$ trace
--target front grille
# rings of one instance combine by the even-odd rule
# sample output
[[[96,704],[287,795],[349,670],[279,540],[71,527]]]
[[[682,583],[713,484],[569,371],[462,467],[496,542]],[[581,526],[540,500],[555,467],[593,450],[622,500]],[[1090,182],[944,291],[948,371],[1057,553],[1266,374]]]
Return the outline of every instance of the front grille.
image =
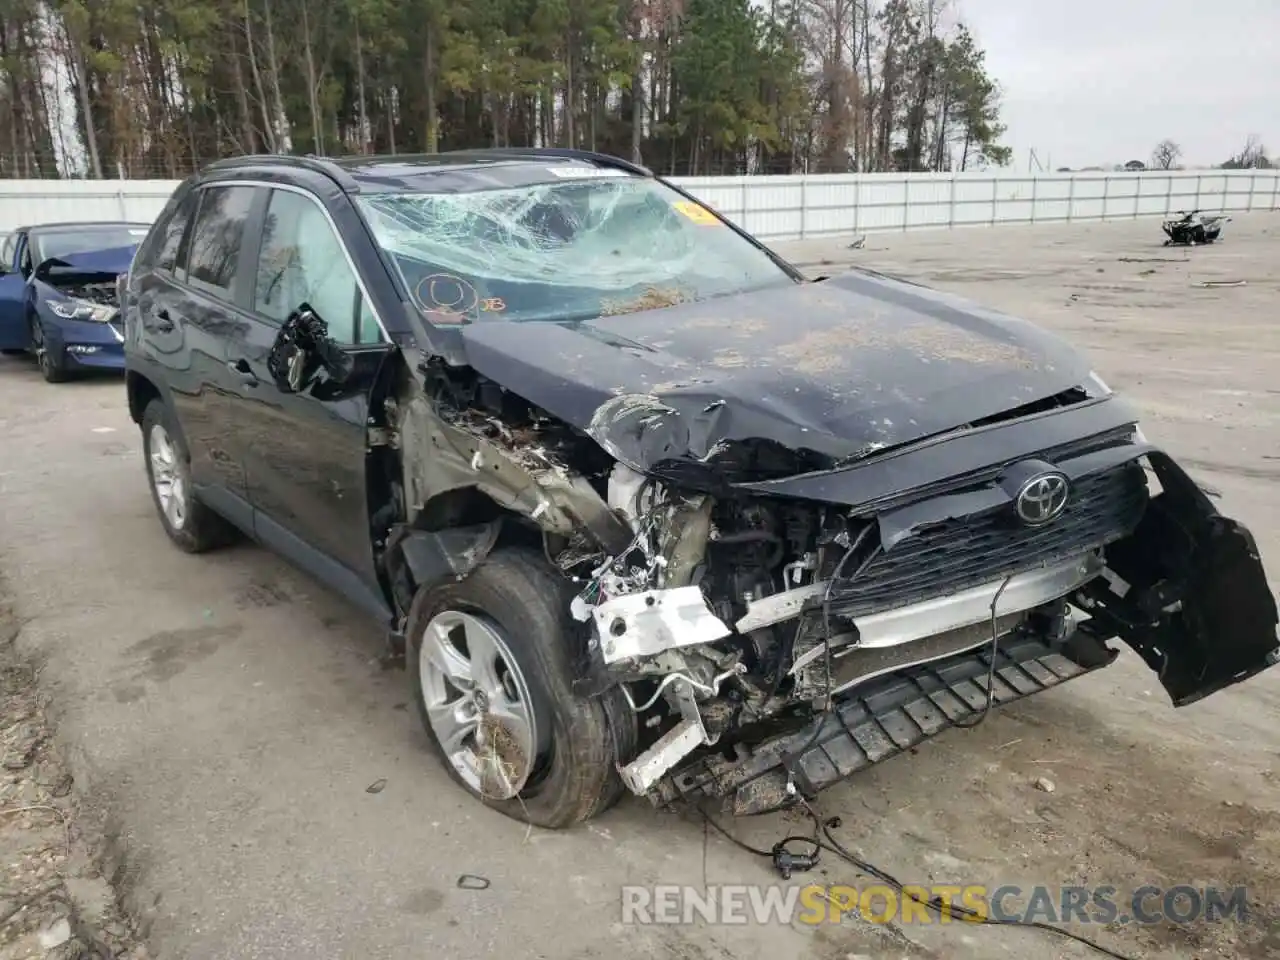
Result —
[[[949,594],[1087,552],[1128,536],[1140,521],[1148,497],[1145,473],[1139,462],[1130,463],[1074,480],[1071,499],[1062,516],[1044,527],[1027,527],[1018,523],[1009,506],[939,523],[903,540],[875,558],[855,579],[841,578],[832,586],[832,612],[853,617],[890,609]]]

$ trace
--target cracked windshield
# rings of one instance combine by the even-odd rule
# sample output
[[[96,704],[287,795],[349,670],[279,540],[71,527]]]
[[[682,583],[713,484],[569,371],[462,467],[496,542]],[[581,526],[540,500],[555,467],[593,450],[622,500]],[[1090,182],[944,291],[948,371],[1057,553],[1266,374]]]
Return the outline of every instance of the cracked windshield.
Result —
[[[768,255],[752,245],[702,207],[656,181],[595,169],[552,169],[561,180],[511,188],[449,194],[389,193],[358,198],[379,242],[393,257],[417,306],[432,324],[458,324],[490,319],[525,321],[586,319],[739,293],[792,281]]]

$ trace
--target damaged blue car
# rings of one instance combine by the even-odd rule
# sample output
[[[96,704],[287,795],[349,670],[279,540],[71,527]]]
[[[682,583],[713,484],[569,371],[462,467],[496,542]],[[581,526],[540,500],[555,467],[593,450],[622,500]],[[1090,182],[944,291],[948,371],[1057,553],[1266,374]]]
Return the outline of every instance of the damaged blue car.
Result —
[[[6,238],[0,253],[0,352],[33,355],[45,380],[59,383],[80,372],[124,369],[123,338],[119,320],[117,278],[127,272],[138,244],[145,238],[149,224],[127,222],[50,223],[16,229]]]

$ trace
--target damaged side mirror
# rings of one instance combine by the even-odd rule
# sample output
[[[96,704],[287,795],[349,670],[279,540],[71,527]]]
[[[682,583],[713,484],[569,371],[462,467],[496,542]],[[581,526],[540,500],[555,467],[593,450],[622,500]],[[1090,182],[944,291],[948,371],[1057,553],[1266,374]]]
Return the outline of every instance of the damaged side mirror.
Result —
[[[287,317],[270,351],[267,362],[268,370],[281,392],[300,393],[323,372],[329,381],[340,386],[351,376],[352,360],[329,335],[327,323],[305,302]]]

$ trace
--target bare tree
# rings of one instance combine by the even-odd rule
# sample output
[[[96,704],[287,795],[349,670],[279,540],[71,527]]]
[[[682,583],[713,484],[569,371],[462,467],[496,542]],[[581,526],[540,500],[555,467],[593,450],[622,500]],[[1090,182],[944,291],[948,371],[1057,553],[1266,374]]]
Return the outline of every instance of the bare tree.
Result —
[[[1163,139],[1155,148],[1152,154],[1151,161],[1152,168],[1166,170],[1171,170],[1182,153],[1180,145],[1170,139]]]
[[[1258,136],[1254,134],[1249,136],[1243,149],[1223,163],[1222,167],[1228,169],[1262,169],[1269,168],[1271,164],[1266,151]]]

